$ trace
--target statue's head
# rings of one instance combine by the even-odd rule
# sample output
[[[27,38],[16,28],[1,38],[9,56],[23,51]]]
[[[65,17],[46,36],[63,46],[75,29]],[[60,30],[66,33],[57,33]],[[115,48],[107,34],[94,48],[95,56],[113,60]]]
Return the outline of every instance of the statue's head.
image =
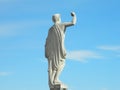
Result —
[[[54,14],[52,17],[53,22],[56,23],[61,23],[61,21],[60,14]]]

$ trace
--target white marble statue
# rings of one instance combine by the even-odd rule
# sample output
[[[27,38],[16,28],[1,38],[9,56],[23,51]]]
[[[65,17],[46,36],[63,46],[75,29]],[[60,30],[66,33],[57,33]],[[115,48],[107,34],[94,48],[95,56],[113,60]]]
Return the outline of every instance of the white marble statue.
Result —
[[[72,12],[71,15],[73,17],[71,22],[67,22],[61,23],[61,21],[60,14],[54,14],[52,17],[52,21],[53,19],[54,24],[49,30],[49,32],[46,40],[45,49],[45,56],[48,60],[48,69],[49,83],[49,87],[52,88],[55,86],[53,85],[59,84],[64,85],[59,79],[59,75],[60,75],[62,70],[63,70],[65,63],[66,55],[66,51],[64,45],[64,41],[66,28],[75,24],[76,22],[76,16],[74,12]]]

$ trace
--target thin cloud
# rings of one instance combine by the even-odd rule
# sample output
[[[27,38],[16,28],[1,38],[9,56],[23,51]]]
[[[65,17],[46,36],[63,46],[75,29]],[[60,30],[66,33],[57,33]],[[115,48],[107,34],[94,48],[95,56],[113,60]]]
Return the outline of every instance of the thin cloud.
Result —
[[[0,0],[0,2],[15,2],[17,0]]]
[[[101,56],[96,53],[92,51],[84,50],[80,50],[82,51],[71,51],[67,53],[67,59],[76,60],[83,62],[86,62],[87,59],[92,59],[90,58],[97,59],[101,58]]]
[[[0,25],[0,37],[8,36],[12,36],[16,35],[16,33],[15,28],[16,30],[18,26],[14,24],[8,24],[10,25],[5,24],[7,25]]]
[[[102,45],[104,46],[99,46],[96,48],[103,51],[104,52],[108,52],[106,54],[108,58],[109,55],[109,59],[111,57],[118,57],[119,59],[120,55],[120,46],[118,45],[114,46],[110,45]]]
[[[40,27],[40,25],[44,25],[48,24],[48,21],[32,20],[27,20],[25,21],[10,22],[6,23],[0,25],[0,37],[13,36],[20,33],[22,31],[24,31],[24,28],[31,28],[31,27],[39,25]]]
[[[3,2],[8,1],[16,1],[14,0],[0,0],[1,1],[5,1]]]
[[[47,63],[47,58],[43,57],[37,59],[40,60],[38,61],[45,63]]]
[[[0,4],[2,5],[3,4],[9,3],[7,4],[13,3],[18,1],[15,0],[0,0]]]
[[[108,90],[108,88],[103,88],[100,90]]]
[[[116,56],[119,57],[120,57],[120,53],[119,55]]]
[[[99,46],[98,49],[105,50],[118,51],[120,51],[120,46]]]
[[[12,74],[12,72],[0,72],[0,76],[8,76]]]

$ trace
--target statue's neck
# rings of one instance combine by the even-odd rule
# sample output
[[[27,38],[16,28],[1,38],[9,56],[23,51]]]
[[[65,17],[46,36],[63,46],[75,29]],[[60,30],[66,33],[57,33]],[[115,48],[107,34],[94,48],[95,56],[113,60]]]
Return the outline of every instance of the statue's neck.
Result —
[[[60,24],[60,21],[58,21],[53,24]]]

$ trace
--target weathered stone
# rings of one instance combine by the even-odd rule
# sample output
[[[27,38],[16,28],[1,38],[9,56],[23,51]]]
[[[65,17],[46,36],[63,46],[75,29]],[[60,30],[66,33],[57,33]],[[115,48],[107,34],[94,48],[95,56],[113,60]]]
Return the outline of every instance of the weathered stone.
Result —
[[[67,87],[63,87],[63,86],[59,84],[60,85],[55,85],[54,88],[50,88],[50,90],[67,90]]]

